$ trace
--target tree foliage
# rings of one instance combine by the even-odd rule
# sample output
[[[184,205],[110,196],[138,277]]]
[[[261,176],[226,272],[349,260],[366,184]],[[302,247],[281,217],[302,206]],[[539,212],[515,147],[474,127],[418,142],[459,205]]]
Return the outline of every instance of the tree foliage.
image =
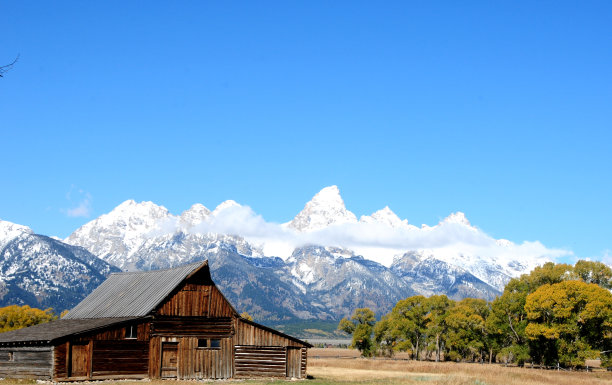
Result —
[[[597,285],[580,281],[565,281],[554,284],[545,284],[527,297],[525,308],[529,322],[525,330],[526,336],[534,343],[532,351],[538,361],[548,364],[552,364],[557,361],[566,366],[574,367],[580,365],[584,365],[585,359],[599,357],[599,351],[608,350],[612,345],[612,294],[607,290]]]
[[[390,313],[386,314],[373,326],[374,314],[368,309],[358,309],[350,320],[343,318],[338,327],[353,335],[353,345],[361,350],[364,355],[374,354],[376,344],[379,354],[390,356],[396,350],[409,351],[415,359],[430,358],[435,353],[436,362],[442,359],[492,361],[521,364],[527,362],[573,367],[584,365],[585,359],[600,357],[602,351],[612,351],[612,269],[601,262],[579,261],[575,265],[548,263],[536,268],[532,272],[510,280],[501,295],[491,302],[479,299],[468,298],[455,302],[442,295],[429,297],[413,296],[399,301]],[[612,366],[612,354],[601,356],[603,366]]]
[[[51,308],[44,310],[33,308],[27,305],[22,306],[12,305],[6,307],[0,308],[0,332],[4,332],[31,326],[52,321],[58,319]]]
[[[374,326],[376,322],[375,313],[368,308],[360,308],[355,310],[350,320],[346,318],[344,318],[339,322],[338,329],[352,335],[352,347],[358,349],[363,357],[369,357],[374,355],[376,349],[372,336]]]

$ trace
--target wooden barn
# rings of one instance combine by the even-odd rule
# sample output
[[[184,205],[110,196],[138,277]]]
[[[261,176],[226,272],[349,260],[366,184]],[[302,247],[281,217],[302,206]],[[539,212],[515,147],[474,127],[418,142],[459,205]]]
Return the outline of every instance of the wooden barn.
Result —
[[[305,378],[307,351],[310,344],[241,317],[214,284],[211,278],[208,262],[204,262],[171,269],[143,272],[113,274],[61,320],[0,334],[0,377],[29,378],[63,381],[129,378],[205,379],[253,377],[257,376]]]

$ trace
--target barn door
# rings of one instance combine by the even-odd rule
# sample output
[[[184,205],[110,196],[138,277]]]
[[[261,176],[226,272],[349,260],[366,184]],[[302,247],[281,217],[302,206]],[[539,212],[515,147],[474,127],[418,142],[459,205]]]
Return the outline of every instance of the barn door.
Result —
[[[162,345],[161,370],[161,378],[177,378],[178,368],[178,342],[163,342]]]
[[[89,346],[88,342],[82,343],[81,342],[77,343],[70,343],[70,377],[82,377],[87,376],[88,366],[89,350]]]
[[[301,378],[301,351],[300,347],[295,347],[289,346],[291,347],[287,347],[287,367],[286,376],[290,378]]]

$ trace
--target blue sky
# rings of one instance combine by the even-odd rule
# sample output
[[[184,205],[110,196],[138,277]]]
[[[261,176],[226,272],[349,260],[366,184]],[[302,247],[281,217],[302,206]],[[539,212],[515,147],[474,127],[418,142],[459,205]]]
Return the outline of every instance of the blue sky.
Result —
[[[151,200],[177,214],[198,201],[211,208],[227,198],[248,205],[269,221],[288,222],[319,189],[337,184],[349,209],[360,216],[387,206],[414,224],[434,224],[453,211],[464,211],[471,222],[496,238],[539,241],[549,247],[570,249],[579,257],[602,258],[612,249],[612,107],[612,4],[608,2],[519,1],[309,2],[44,2],[3,2],[0,17],[0,63],[9,63],[19,54],[19,61],[0,80],[0,173],[0,218],[32,227],[37,233],[64,236],[127,199]],[[71,212],[85,200],[89,202],[88,210]]]

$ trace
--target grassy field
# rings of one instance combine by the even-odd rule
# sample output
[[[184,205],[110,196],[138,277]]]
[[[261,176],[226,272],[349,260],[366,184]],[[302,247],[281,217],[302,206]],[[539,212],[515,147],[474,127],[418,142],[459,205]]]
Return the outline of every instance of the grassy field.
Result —
[[[363,384],[406,385],[412,384],[429,385],[586,385],[612,385],[612,372],[560,372],[548,370],[508,367],[497,365],[446,362],[440,363],[399,360],[359,359],[354,351],[345,349],[309,349],[308,374],[314,377],[312,384],[327,384],[342,385]]]
[[[548,370],[521,368],[482,364],[421,362],[402,360],[360,359],[355,351],[346,349],[310,349],[308,363],[309,379],[300,382],[305,385],[608,385],[612,384],[612,372],[560,372]],[[296,382],[289,380],[262,379],[254,380],[201,381],[214,384],[279,385]],[[100,384],[133,385],[149,384],[154,385],[193,385],[195,381],[159,381],[105,381]],[[26,381],[7,380],[0,381],[0,385],[27,384],[35,384],[35,381]]]

